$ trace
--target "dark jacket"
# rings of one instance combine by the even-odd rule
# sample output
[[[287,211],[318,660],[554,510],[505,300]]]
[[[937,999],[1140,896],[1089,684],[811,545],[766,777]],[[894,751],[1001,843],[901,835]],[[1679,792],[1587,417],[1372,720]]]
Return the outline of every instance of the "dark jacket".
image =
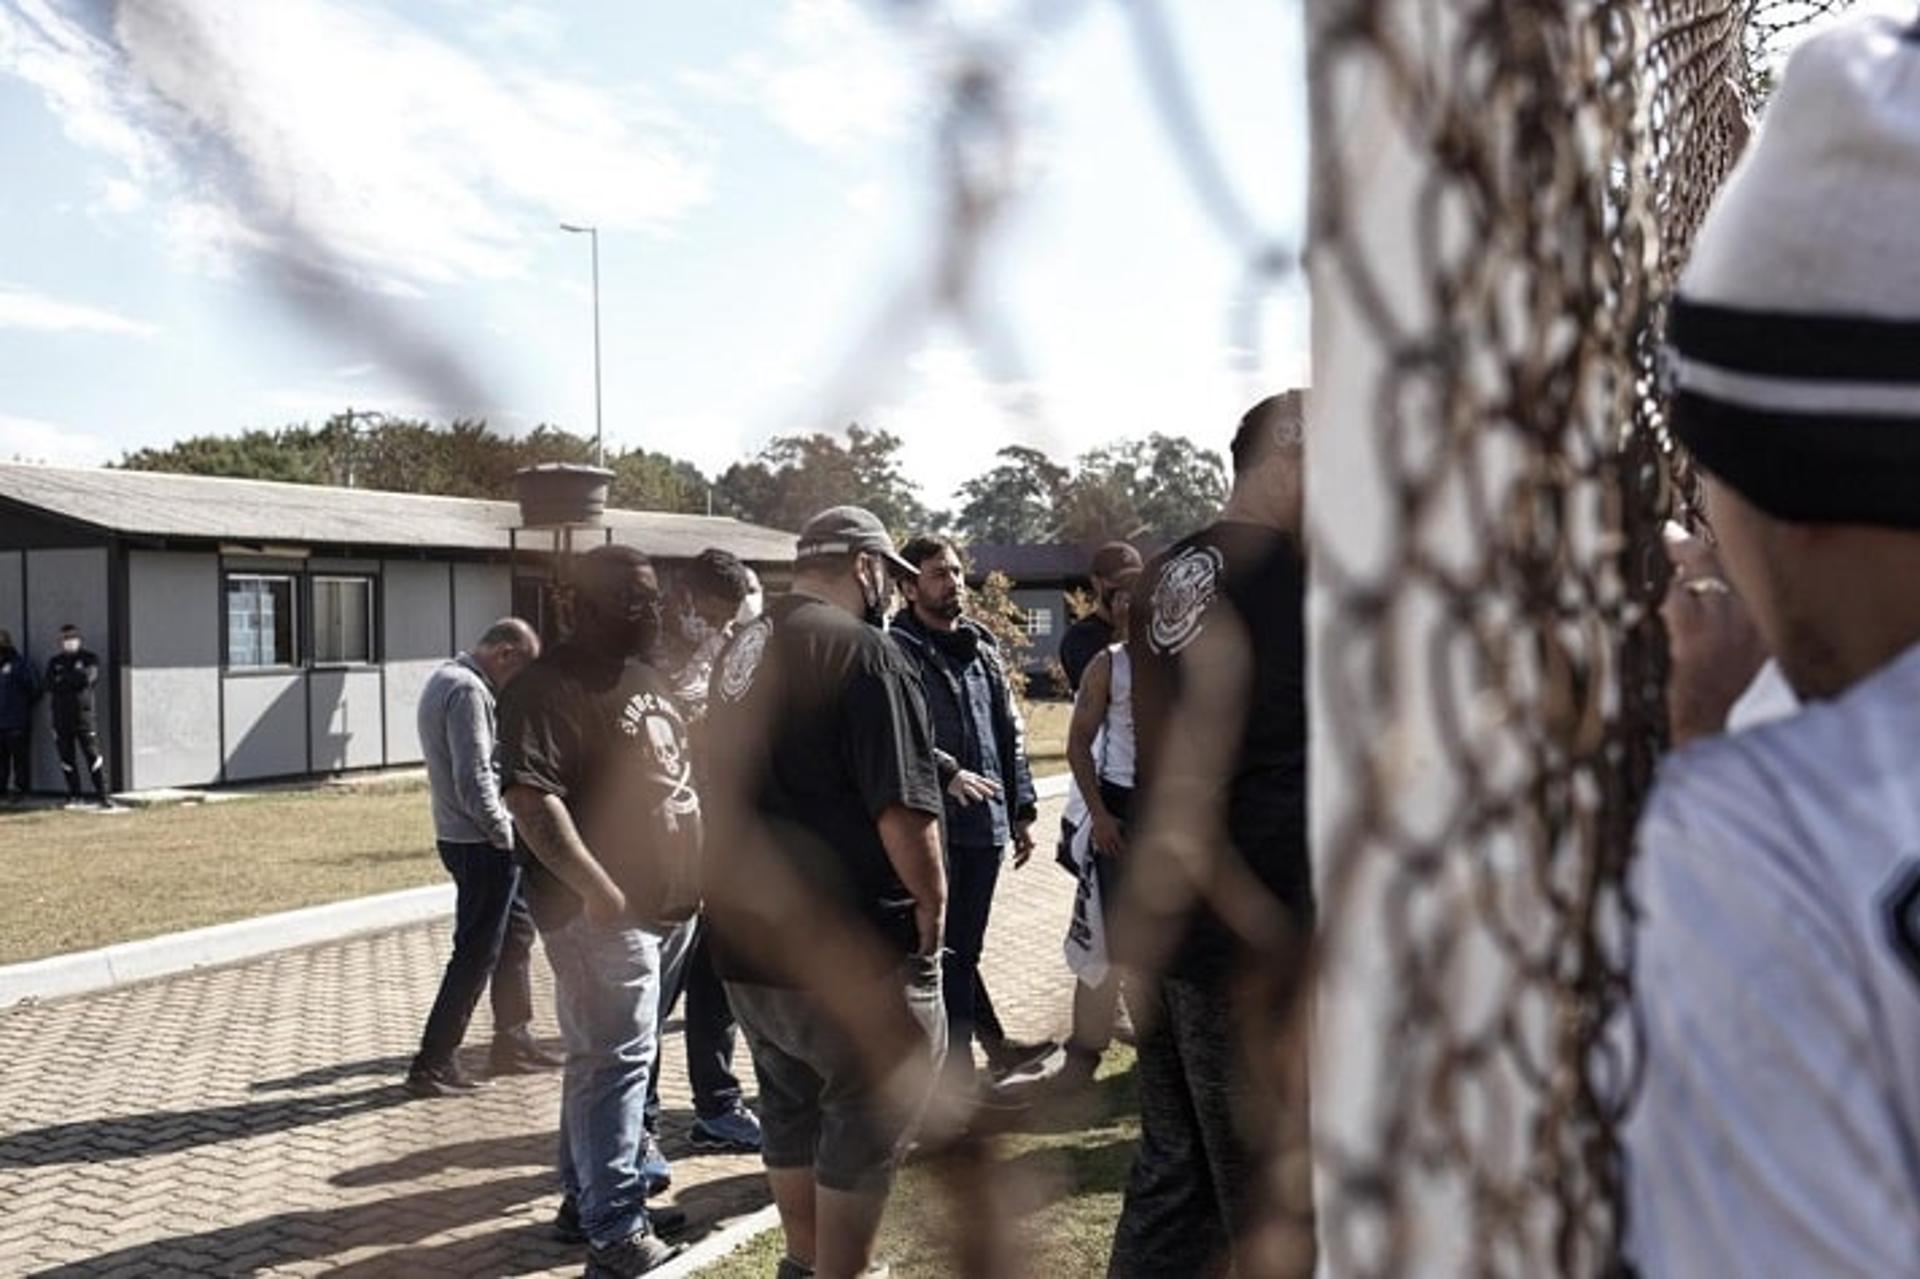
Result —
[[[38,677],[32,662],[24,653],[14,649],[9,655],[0,655],[0,732],[17,732],[27,730],[31,724],[31,709],[40,692]]]
[[[989,707],[997,756],[985,773],[1002,785],[1009,817],[1015,822],[1030,822],[1037,816],[1037,799],[1024,746],[1024,726],[1016,710],[1002,655],[992,633],[970,619],[962,618],[958,625],[972,632],[978,641],[978,656],[986,675],[991,703]],[[943,706],[957,710],[965,704],[965,695],[952,669],[937,648],[933,633],[908,608],[895,617],[890,634],[918,672],[936,728],[937,756],[942,783],[948,782],[965,762],[954,758],[952,747],[958,744],[941,727]],[[949,818],[954,804],[949,796]]]
[[[52,695],[53,719],[57,725],[88,728],[93,726],[95,718],[94,688],[99,676],[100,662],[95,654],[84,648],[74,653],[61,652],[48,661],[44,686]]]

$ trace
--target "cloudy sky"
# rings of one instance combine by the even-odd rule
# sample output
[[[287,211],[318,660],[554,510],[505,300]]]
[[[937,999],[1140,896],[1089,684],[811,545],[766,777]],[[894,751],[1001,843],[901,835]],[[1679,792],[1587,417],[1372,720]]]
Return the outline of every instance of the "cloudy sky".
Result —
[[[1228,194],[1212,197],[1172,142],[1124,4],[1107,0],[125,0],[0,0],[0,408],[0,456],[85,464],[185,435],[320,420],[348,406],[431,416],[481,416],[514,433],[543,420],[590,432],[593,412],[588,244],[559,221],[599,226],[606,429],[610,442],[664,450],[716,471],[779,433],[864,421],[904,436],[913,473],[936,503],[1010,441],[1069,455],[1112,439],[1163,429],[1219,446],[1247,397],[1301,377],[1307,321],[1298,282],[1245,306],[1248,243],[1297,240],[1304,212],[1304,135],[1297,6],[1266,0],[1168,4],[1170,44]],[[994,91],[953,130],[952,87],[971,65],[995,68]],[[951,211],[964,188],[986,234],[953,237]]]

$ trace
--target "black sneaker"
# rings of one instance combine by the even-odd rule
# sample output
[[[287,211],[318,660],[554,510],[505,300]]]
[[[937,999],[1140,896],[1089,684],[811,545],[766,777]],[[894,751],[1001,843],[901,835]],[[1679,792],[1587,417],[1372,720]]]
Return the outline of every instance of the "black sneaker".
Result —
[[[495,1076],[529,1074],[560,1068],[565,1064],[564,1056],[546,1051],[534,1044],[511,1041],[495,1041],[489,1055],[489,1074]]]
[[[681,1253],[682,1248],[665,1243],[649,1230],[642,1230],[615,1244],[590,1247],[584,1279],[633,1279],[671,1261]]]
[[[580,1222],[577,1200],[570,1196],[564,1198],[551,1224],[550,1234],[553,1239],[564,1244],[575,1245],[586,1243],[588,1239]],[[677,1235],[685,1230],[688,1224],[688,1216],[684,1209],[663,1206],[648,1208],[649,1227],[657,1234],[665,1236]]]
[[[443,1067],[435,1068],[415,1067],[409,1071],[403,1087],[410,1096],[421,1099],[471,1095],[482,1087],[481,1083],[462,1072],[457,1064],[451,1063]]]

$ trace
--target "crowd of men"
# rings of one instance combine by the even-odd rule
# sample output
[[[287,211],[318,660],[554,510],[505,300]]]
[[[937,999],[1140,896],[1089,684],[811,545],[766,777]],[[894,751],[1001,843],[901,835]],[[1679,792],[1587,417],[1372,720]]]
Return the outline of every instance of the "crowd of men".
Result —
[[[501,620],[425,685],[418,712],[441,856],[458,889],[453,952],[405,1084],[419,1098],[452,1096],[478,1088],[455,1058],[482,994],[492,990],[491,1073],[563,1069],[556,1232],[586,1246],[589,1275],[642,1275],[674,1255],[678,1212],[649,1203],[672,1183],[656,1137],[660,1022],[684,993],[696,1147],[759,1153],[786,1233],[781,1276],[867,1274],[894,1170],[933,1110],[964,1120],[979,1106],[1015,1107],[1090,1078],[1114,1019],[1118,978],[1096,982],[1067,1051],[1009,1041],[980,973],[1001,868],[1029,862],[1038,812],[1015,679],[991,630],[971,616],[962,548],[929,536],[902,545],[864,508],[821,511],[798,535],[792,589],[763,604],[749,572],[725,552],[707,551],[664,588],[648,558],[626,546],[597,547],[570,565],[563,634],[548,645],[523,621]],[[1233,697],[1242,729],[1219,776],[1222,828],[1293,935],[1311,919],[1303,818],[1305,737],[1299,477],[1305,398],[1292,392],[1250,410],[1233,443],[1237,483],[1221,521],[1144,565],[1132,546],[1105,547],[1092,564],[1099,605],[1073,634],[1099,687],[1108,787],[1094,786],[1101,921],[1123,927],[1122,865],[1144,856],[1111,819],[1118,786],[1150,788],[1158,766],[1178,788],[1188,655],[1206,652],[1215,623],[1252,659]],[[1213,910],[1207,878],[1155,884],[1167,897],[1141,908],[1141,958],[1162,975],[1132,994],[1140,1036],[1143,1137],[1114,1251],[1115,1274],[1163,1274],[1228,1257],[1256,1181],[1259,1085],[1240,1068],[1226,1000],[1247,947]],[[563,1058],[532,1041],[528,953],[537,933],[553,970]],[[750,1048],[759,1114],[733,1070],[736,1027]],[[1144,619],[1127,647],[1128,614]]]
[[[674,1254],[646,1200],[667,1180],[647,1123],[662,1007],[685,988],[701,1115],[727,1149],[760,1149],[785,1234],[780,1277],[866,1275],[894,1168],[928,1116],[1044,1096],[1089,1078],[1125,1001],[1137,1031],[1141,1133],[1109,1259],[1115,1277],[1307,1272],[1314,1260],[1312,1203],[1273,1155],[1305,1130],[1306,1093],[1299,1008],[1316,905],[1308,853],[1302,456],[1307,400],[1294,391],[1251,408],[1233,440],[1234,486],[1219,520],[1151,556],[1110,546],[1091,565],[1096,605],[1061,652],[1077,696],[1067,753],[1075,784],[1058,856],[1080,881],[1066,949],[1080,983],[1067,1050],[1044,1062],[1005,1041],[979,970],[997,877],[1034,851],[1035,798],[1009,673],[989,631],[969,619],[961,548],[927,537],[897,548],[877,518],[853,506],[822,511],[799,536],[793,588],[756,613],[736,590],[677,586],[671,610],[645,557],[610,546],[577,563],[570,636],[547,651],[518,623],[502,623],[428,691],[455,746],[434,768],[437,825],[463,901],[455,954],[412,1076],[423,1093],[461,1087],[449,1055],[491,969],[497,1061],[540,1065],[525,1041],[524,940],[512,903],[517,875],[553,964],[566,1056],[559,1157],[564,1226],[588,1245],[589,1275],[640,1275]],[[1701,231],[1671,314],[1672,425],[1700,468],[1715,542],[1677,537],[1669,596],[1671,757],[1639,829],[1637,998],[1646,1077],[1624,1129],[1631,1261],[1645,1274],[1906,1274],[1920,1258],[1920,801],[1911,741],[1920,689],[1920,465],[1920,218],[1920,44],[1911,25],[1878,15],[1840,23],[1794,55],[1762,129]],[[729,1065],[736,1022],[750,1048],[761,1108],[755,1123]],[[485,795],[486,712],[498,692],[499,793]],[[441,791],[475,797],[442,821]]]

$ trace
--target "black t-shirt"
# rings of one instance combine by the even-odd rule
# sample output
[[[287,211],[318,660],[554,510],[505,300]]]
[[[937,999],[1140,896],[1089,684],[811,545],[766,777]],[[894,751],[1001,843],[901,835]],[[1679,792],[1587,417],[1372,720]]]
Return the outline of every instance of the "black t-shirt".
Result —
[[[649,665],[604,657],[562,644],[543,656],[504,689],[498,705],[498,739],[503,787],[526,786],[561,798],[590,852],[627,896],[635,921],[658,924],[685,917],[697,904],[702,812],[694,786],[686,725],[666,680]],[[543,927],[553,927],[571,917],[581,906],[577,895],[533,856],[521,839],[519,859],[527,866],[528,899]]]
[[[1303,926],[1312,920],[1313,898],[1307,827],[1307,731],[1305,643],[1305,566],[1297,542],[1275,531],[1247,523],[1221,522],[1180,541],[1150,563],[1135,588],[1130,641],[1138,764],[1136,795],[1148,801],[1168,723],[1194,643],[1227,609],[1236,615],[1252,649],[1252,685],[1244,697],[1248,717],[1233,762],[1226,801],[1228,836],[1251,870]],[[1232,958],[1232,939],[1209,913],[1199,912],[1170,970],[1198,977],[1217,971]]]
[[[877,827],[880,813],[898,805],[936,817],[942,813],[942,793],[933,760],[933,737],[917,676],[902,653],[881,631],[837,607],[799,594],[776,599],[764,616],[740,630],[715,666],[708,714],[714,767],[746,770],[733,779],[772,832],[775,849],[827,911],[841,916],[820,920],[822,929],[862,920],[903,955],[918,946],[912,898],[891,865]],[[730,944],[724,911],[718,921],[716,955],[722,974],[736,980],[780,981],[781,975],[759,970],[743,956],[746,944]],[[727,875],[723,858],[735,841],[722,833],[715,839],[713,875]]]
[[[1114,642],[1116,635],[1114,626],[1096,613],[1090,613],[1075,622],[1063,635],[1059,648],[1059,657],[1066,674],[1070,691],[1077,692],[1086,670],[1096,656]]]

